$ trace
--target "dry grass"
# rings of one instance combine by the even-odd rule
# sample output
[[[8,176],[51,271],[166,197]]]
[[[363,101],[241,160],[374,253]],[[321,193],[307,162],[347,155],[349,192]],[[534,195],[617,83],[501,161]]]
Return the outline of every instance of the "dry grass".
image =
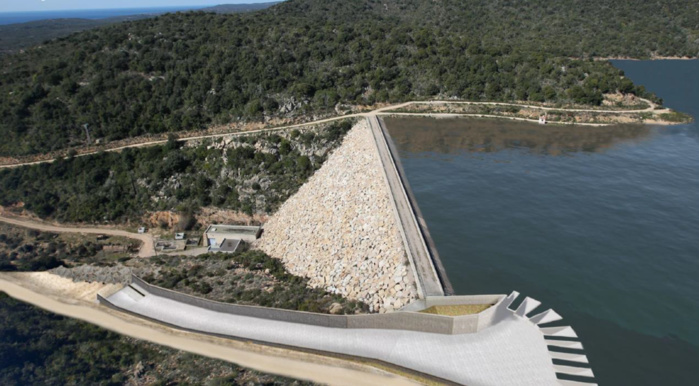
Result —
[[[465,304],[461,305],[438,305],[430,307],[419,312],[439,315],[452,316],[456,316],[476,314],[481,312],[487,309],[493,305],[491,304]]]

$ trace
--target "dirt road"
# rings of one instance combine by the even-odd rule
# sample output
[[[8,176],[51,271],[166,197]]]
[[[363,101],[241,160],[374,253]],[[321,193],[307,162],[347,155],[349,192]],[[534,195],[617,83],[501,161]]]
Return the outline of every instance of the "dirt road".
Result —
[[[459,104],[505,106],[512,106],[524,108],[531,108],[549,111],[587,112],[610,113],[628,113],[651,112],[658,114],[670,112],[668,108],[656,110],[657,105],[648,99],[637,98],[648,104],[649,108],[633,110],[576,109],[572,109],[549,107],[514,103],[496,102],[445,101],[412,101],[383,107],[368,112],[351,114],[327,118],[311,122],[257,130],[215,134],[211,134],[178,138],[177,142],[185,142],[195,140],[254,134],[265,132],[271,132],[325,123],[349,118],[366,117],[371,115],[382,114],[416,115],[437,117],[442,116],[456,116],[465,115],[479,117],[502,117],[495,115],[426,113],[389,113],[390,111],[406,107],[415,104],[426,104],[430,105],[445,104]],[[111,148],[101,149],[80,154],[75,157],[87,156],[101,152],[117,152],[127,148],[134,148],[161,145],[168,141],[160,139]],[[35,161],[0,165],[0,169],[54,162],[54,158]],[[604,126],[609,124],[577,123],[576,125]],[[517,120],[530,120],[522,118],[510,118]]]
[[[183,332],[142,322],[137,319],[117,316],[104,308],[82,304],[68,304],[45,295],[26,288],[6,273],[0,273],[0,290],[17,299],[55,313],[87,322],[127,336],[203,356],[223,360],[260,371],[298,379],[307,380],[323,384],[338,385],[409,385],[414,384],[406,379],[395,376],[379,374],[368,369],[360,370],[338,367],[325,363],[311,363],[271,354],[275,350],[270,348],[270,354],[262,352],[253,352],[236,347],[250,346],[250,344],[209,337],[201,334]]]
[[[10,217],[0,216],[0,222],[2,222],[26,228],[49,232],[68,233],[101,234],[125,237],[141,241],[141,247],[138,254],[139,257],[150,257],[155,255],[154,241],[152,235],[146,234],[139,234],[111,228],[83,228],[69,227],[61,225],[55,225]]]

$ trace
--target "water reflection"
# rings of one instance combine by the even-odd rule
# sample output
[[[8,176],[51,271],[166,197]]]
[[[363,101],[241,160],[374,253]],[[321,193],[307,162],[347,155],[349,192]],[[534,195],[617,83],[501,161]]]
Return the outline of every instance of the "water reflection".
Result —
[[[447,154],[456,154],[464,151],[475,152],[493,152],[513,148],[526,149],[533,154],[550,155],[554,156],[580,152],[602,152],[621,142],[641,141],[649,137],[651,130],[647,125],[623,125],[599,127],[585,126],[558,126],[550,125],[544,126],[534,123],[487,119],[460,118],[438,119],[424,117],[386,117],[384,120],[391,136],[399,149],[411,153],[436,152]]]

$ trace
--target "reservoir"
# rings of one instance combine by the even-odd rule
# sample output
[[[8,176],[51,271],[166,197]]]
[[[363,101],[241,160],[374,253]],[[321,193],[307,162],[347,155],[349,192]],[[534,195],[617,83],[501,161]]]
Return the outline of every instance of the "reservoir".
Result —
[[[397,147],[407,177],[427,223],[456,294],[507,294],[514,290],[543,302],[541,310],[552,307],[577,331],[600,385],[696,385],[699,360],[699,124],[663,127],[640,125],[597,127],[541,125],[503,120],[408,118],[385,118],[386,125]],[[635,82],[658,94],[667,106],[699,118],[699,61],[613,61]]]

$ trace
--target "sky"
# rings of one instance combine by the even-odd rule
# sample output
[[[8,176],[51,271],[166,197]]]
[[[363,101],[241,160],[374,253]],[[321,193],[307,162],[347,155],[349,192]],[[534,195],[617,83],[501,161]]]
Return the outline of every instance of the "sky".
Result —
[[[194,6],[207,6],[221,4],[254,3],[266,2],[271,0],[0,0],[0,12],[25,12],[57,10],[88,9],[140,8],[163,7]]]

